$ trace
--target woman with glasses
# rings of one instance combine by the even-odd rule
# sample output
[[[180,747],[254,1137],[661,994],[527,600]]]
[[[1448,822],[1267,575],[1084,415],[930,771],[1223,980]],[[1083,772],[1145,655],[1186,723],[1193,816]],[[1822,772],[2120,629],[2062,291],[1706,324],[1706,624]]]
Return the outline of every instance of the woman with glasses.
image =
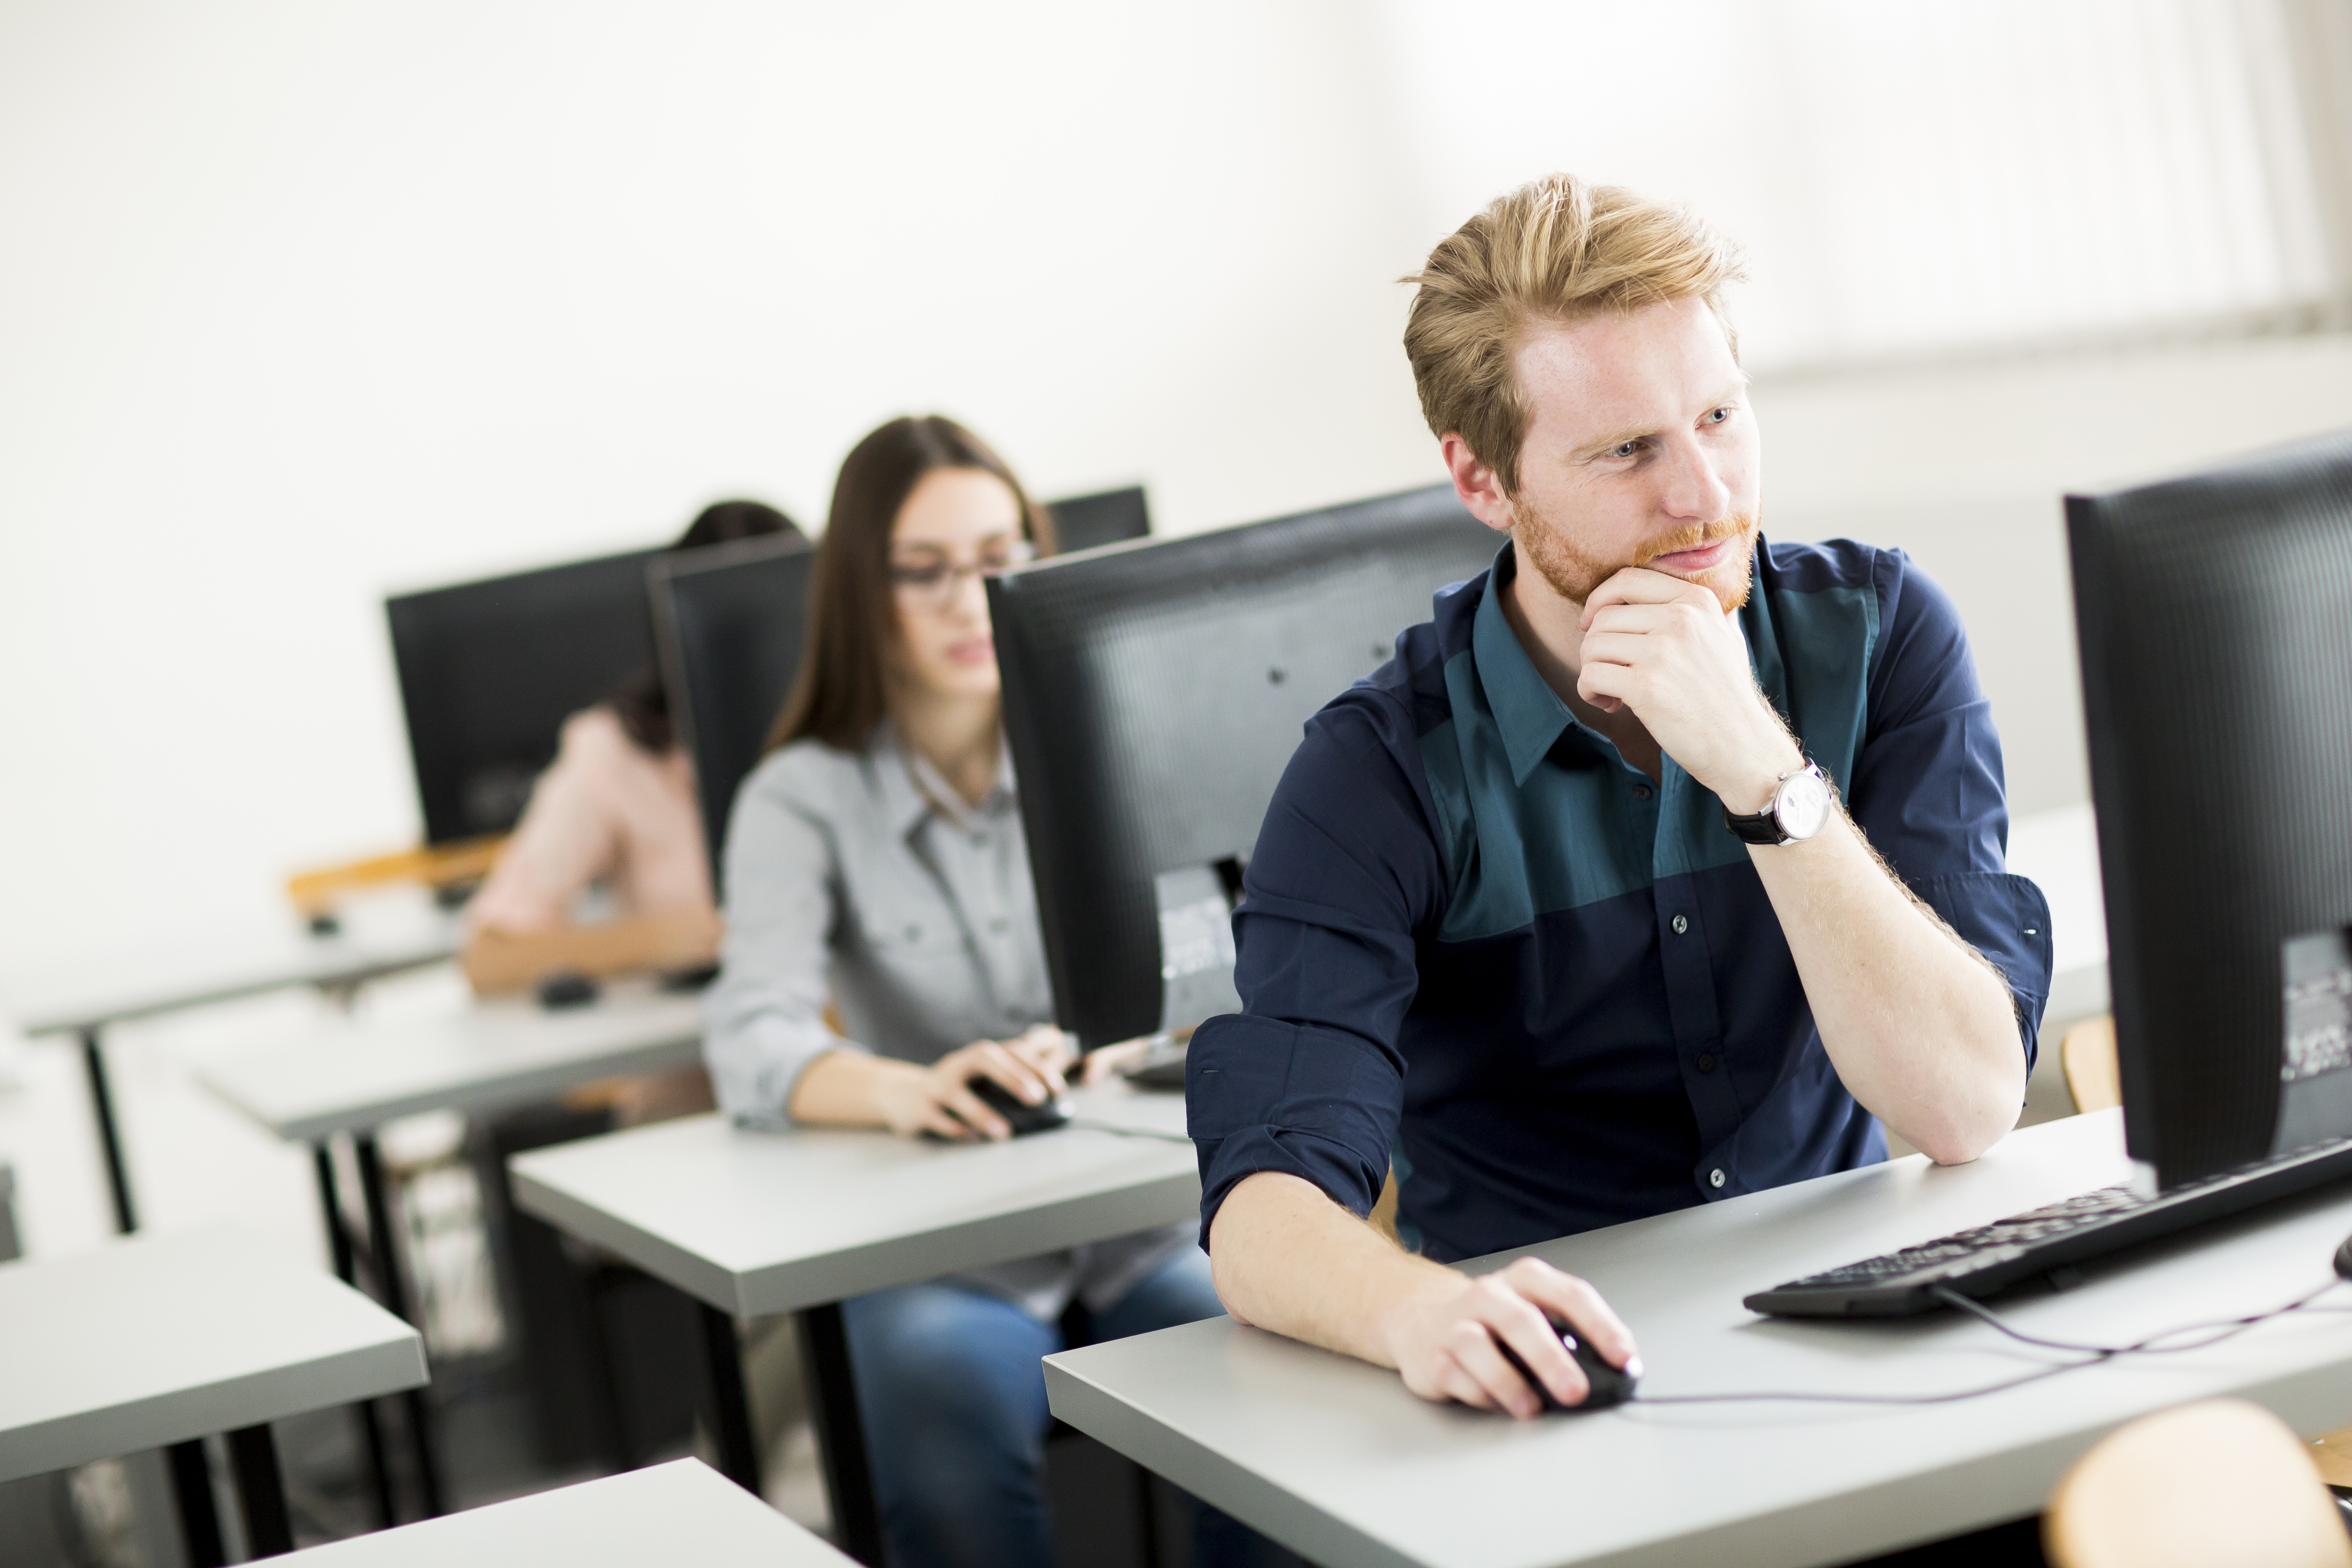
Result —
[[[706,1053],[721,1108],[744,1125],[881,1126],[905,1136],[1004,1139],[1011,1129],[970,1087],[982,1078],[1032,1104],[1058,1094],[1073,1058],[1053,1013],[1021,819],[1001,726],[998,674],[982,577],[1052,551],[1052,521],[989,447],[950,419],[895,419],[863,439],[844,462],[815,563],[808,651],[764,761],[740,788],[724,847],[725,933],[721,973],[709,994]],[[1189,1224],[849,1300],[845,1317],[890,1562],[896,1566],[1050,1564],[1055,1559],[1040,1479],[1048,1414],[1039,1359],[1064,1347],[1064,1315],[1075,1305],[1089,1339],[1109,1339],[1214,1315],[1222,1310]],[[1232,1558],[1227,1521],[1204,1521],[1210,1558]]]

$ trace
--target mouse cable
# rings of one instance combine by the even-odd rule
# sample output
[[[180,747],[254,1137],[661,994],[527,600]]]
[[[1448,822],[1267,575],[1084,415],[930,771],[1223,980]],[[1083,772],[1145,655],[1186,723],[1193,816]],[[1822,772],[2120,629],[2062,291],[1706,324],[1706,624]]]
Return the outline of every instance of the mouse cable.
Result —
[[[2202,1348],[2233,1336],[2254,1324],[2304,1309],[2342,1282],[2333,1279],[2285,1305],[2245,1316],[2204,1321],[2178,1326],[2125,1345],[2090,1344],[2048,1339],[2023,1332],[1986,1305],[1942,1285],[1929,1286],[1929,1293],[1944,1303],[1976,1317],[2007,1337],[2025,1344],[2059,1351],[2110,1356],[2137,1353],[2168,1353]],[[2168,1345],[2162,1342],[2210,1330],[2214,1331],[2205,1338]]]
[[[2106,1360],[2103,1355],[2082,1361],[2046,1366],[2000,1383],[1932,1394],[1849,1394],[1811,1392],[1768,1392],[1654,1395],[1637,1391],[1625,1403],[1643,1405],[1693,1405],[1754,1402],[1790,1402],[1884,1405],[1923,1405],[1958,1402],[2005,1391]]]
[[[1997,1383],[1932,1394],[1888,1394],[1780,1392],[1653,1395],[1636,1392],[1627,1403],[1661,1405],[1748,1402],[1793,1402],[1887,1405],[1927,1405],[1958,1402],[1998,1393],[2132,1353],[2157,1353],[2205,1348],[2262,1322],[2302,1310],[2341,1282],[2334,1279],[2285,1304],[2240,1318],[2207,1321],[2177,1326],[2126,1345],[2100,1346],[2047,1340],[2021,1333],[1980,1304],[1942,1287],[1932,1288],[1937,1296],[1970,1312],[2010,1337],[2032,1345],[2083,1354],[2084,1359],[2045,1366]],[[2216,1330],[2209,1337],[2181,1345],[2165,1345],[2161,1342],[2204,1330]]]
[[[1124,1137],[1155,1140],[1176,1143],[1192,1144],[1193,1141],[1189,1134],[1169,1132],[1159,1130],[1125,1126],[1111,1122],[1085,1118],[1075,1118],[1063,1124],[1066,1128],[1104,1132]]]

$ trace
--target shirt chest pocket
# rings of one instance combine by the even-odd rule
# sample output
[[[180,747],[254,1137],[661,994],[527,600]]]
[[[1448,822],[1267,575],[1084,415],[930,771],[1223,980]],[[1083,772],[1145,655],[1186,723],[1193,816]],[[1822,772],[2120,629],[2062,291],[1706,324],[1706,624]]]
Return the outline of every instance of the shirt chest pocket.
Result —
[[[873,966],[913,995],[943,1003],[961,1001],[971,993],[975,978],[971,956],[961,925],[947,910],[901,909],[866,912],[859,919],[860,940]]]

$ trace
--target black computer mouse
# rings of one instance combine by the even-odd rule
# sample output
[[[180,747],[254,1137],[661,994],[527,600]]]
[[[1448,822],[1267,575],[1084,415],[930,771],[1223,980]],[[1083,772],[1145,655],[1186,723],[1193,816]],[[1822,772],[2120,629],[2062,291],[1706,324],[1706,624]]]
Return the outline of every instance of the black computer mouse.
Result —
[[[2352,1236],[2348,1236],[2336,1250],[2333,1256],[2333,1268],[2337,1276],[2348,1281],[2352,1281]]]
[[[1061,1128],[1072,1119],[1066,1103],[1057,1096],[1035,1106],[1024,1101],[992,1079],[976,1075],[967,1080],[967,1085],[976,1097],[1004,1119],[1016,1137]]]
[[[600,994],[597,983],[588,975],[575,971],[558,971],[541,976],[535,988],[536,998],[542,1008],[556,1010],[582,1006],[594,1002]]]
[[[1641,1370],[1639,1357],[1632,1358],[1622,1370],[1606,1362],[1596,1349],[1567,1331],[1560,1331],[1562,1342],[1587,1379],[1590,1390],[1582,1403],[1573,1406],[1562,1405],[1543,1383],[1533,1374],[1517,1353],[1497,1335],[1496,1343],[1507,1362],[1518,1372],[1538,1396],[1547,1411],[1585,1413],[1607,1409],[1627,1402],[1633,1396]]]

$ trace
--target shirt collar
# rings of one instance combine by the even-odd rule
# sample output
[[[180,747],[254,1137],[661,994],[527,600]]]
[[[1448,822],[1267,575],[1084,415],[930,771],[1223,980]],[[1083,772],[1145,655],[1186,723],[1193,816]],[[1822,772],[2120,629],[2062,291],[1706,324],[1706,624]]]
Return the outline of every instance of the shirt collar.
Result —
[[[1514,545],[1507,542],[1497,553],[1474,619],[1473,643],[1479,679],[1503,739],[1516,784],[1522,784],[1566,730],[1585,728],[1532,664],[1499,602],[1500,586],[1517,574]],[[1782,712],[1786,713],[1785,678],[1769,634],[1769,613],[1764,603],[1759,567],[1756,571],[1747,608],[1729,617],[1741,636],[1762,689]],[[1759,535],[1755,552],[1759,563],[1763,548]],[[1752,616],[1759,624],[1752,631],[1748,622]]]
[[[970,806],[927,757],[903,741],[893,723],[886,718],[871,750],[888,823],[901,839],[914,832],[929,816],[937,814],[965,833],[971,832],[977,818],[1000,816],[1018,804],[1009,744],[1001,744],[999,772],[993,789],[977,806]]]
[[[1473,645],[1477,676],[1505,746],[1516,784],[1522,785],[1564,731],[1577,723],[1572,712],[1537,670],[1513,629],[1499,600],[1502,588],[1517,573],[1514,545],[1507,542],[1497,553],[1474,618]]]

